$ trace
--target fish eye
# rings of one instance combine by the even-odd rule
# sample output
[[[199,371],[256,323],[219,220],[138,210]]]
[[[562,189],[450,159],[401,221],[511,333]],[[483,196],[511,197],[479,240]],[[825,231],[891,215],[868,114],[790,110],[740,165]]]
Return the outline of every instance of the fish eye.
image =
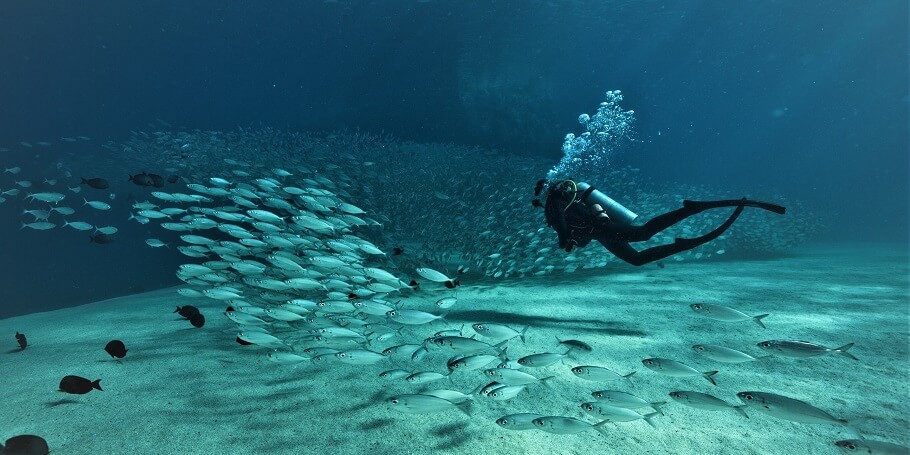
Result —
[[[651,360],[646,360],[646,362],[648,365],[652,365],[655,363]]]
[[[744,398],[747,400],[751,400],[749,401],[753,400],[753,396],[749,394],[745,394],[747,395],[744,395]]]
[[[390,403],[394,404],[398,404],[398,400],[396,399],[394,399],[390,401],[392,402]]]
[[[506,425],[510,422],[506,419],[502,418],[496,421],[500,425]]]
[[[478,324],[473,327],[477,330],[484,330],[484,326],[482,324]]]
[[[593,392],[592,395],[593,396],[596,398],[603,398],[603,394],[599,392]]]
[[[533,420],[532,423],[537,426],[543,426],[543,421],[537,420]]]
[[[695,348],[695,349],[700,351],[704,351],[704,347],[700,345],[696,345]]]
[[[694,304],[693,306],[692,304],[692,308],[696,310],[698,310],[702,308],[702,306],[698,304]]]
[[[677,392],[671,392],[670,395],[671,397],[678,398],[680,397],[680,394]]]
[[[589,404],[585,404],[584,406],[583,404],[584,409],[588,411],[592,411],[593,410],[593,406]]]

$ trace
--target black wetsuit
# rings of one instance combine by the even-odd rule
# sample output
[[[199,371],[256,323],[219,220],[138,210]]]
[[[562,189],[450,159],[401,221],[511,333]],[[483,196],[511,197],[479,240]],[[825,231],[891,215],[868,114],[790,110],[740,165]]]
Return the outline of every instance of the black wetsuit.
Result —
[[[659,260],[693,248],[715,239],[731,226],[746,206],[756,207],[782,214],[786,211],[782,206],[747,199],[710,201],[683,201],[683,207],[657,216],[642,225],[634,225],[614,220],[593,211],[570,180],[550,185],[544,207],[547,224],[557,232],[559,239],[559,246],[569,252],[576,246],[583,247],[595,239],[614,255],[630,264],[638,266]],[[725,222],[711,232],[695,238],[676,238],[674,243],[652,247],[639,252],[631,246],[630,242],[639,242],[648,240],[658,233],[684,219],[709,209],[721,207],[735,207],[734,211]]]

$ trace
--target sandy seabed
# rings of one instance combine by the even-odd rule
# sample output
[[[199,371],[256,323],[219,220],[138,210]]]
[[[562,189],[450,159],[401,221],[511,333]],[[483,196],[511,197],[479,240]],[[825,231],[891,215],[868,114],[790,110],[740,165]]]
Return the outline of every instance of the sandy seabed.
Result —
[[[480,372],[456,372],[451,379],[425,385],[379,379],[378,373],[390,369],[447,372],[443,353],[433,353],[419,362],[394,357],[375,365],[353,366],[339,363],[280,365],[266,359],[267,348],[236,344],[236,325],[223,315],[224,302],[180,297],[173,288],[1,321],[3,378],[0,440],[22,433],[44,436],[54,454],[210,454],[401,453],[656,454],[838,454],[834,441],[858,436],[908,445],[910,406],[910,362],[908,358],[908,257],[905,245],[806,247],[789,257],[766,260],[669,263],[666,268],[619,266],[567,275],[505,281],[465,282],[457,291],[458,302],[444,321],[406,330],[400,339],[372,346],[373,350],[426,337],[439,330],[463,326],[466,337],[472,335],[471,322],[494,322],[527,329],[526,344],[515,338],[507,344],[511,359],[538,352],[562,352],[555,338],[583,340],[595,349],[548,367],[528,371],[540,377],[556,376],[545,384],[533,384],[509,402],[475,396],[468,415],[456,409],[427,414],[404,414],[391,410],[385,400],[392,395],[444,388],[467,392],[490,381]],[[668,401],[653,428],[643,421],[610,424],[574,435],[556,435],[537,430],[510,431],[495,425],[501,415],[523,412],[576,417],[593,423],[599,420],[580,409],[593,390],[624,390],[651,401]],[[747,390],[771,392],[800,399],[850,422],[849,427],[788,422],[747,409],[748,419],[733,411],[694,410],[668,398],[672,390],[699,390],[738,405],[737,392]],[[744,364],[723,364],[701,357],[690,348],[694,344],[718,344],[759,356],[765,354],[755,343],[773,339],[799,339],[835,347],[854,341],[851,351],[860,361],[835,354],[806,359],[780,357]],[[644,368],[640,360],[650,357],[674,358],[703,370],[718,370],[716,387],[701,377],[670,378]],[[770,313],[764,330],[752,321],[725,323],[703,318],[688,307],[697,301],[725,305],[750,314]],[[573,376],[570,367],[583,364],[604,366],[623,374],[636,370],[630,381],[595,383]],[[100,379],[104,391],[69,396],[57,390],[60,379],[68,374]],[[402,306],[438,312],[434,302],[451,291],[424,289],[402,300]],[[198,330],[172,313],[176,305],[196,304],[208,319],[204,328]],[[102,349],[112,339],[122,339],[130,351],[124,360],[113,360]],[[31,345],[22,352],[16,348],[14,332],[25,332]]]

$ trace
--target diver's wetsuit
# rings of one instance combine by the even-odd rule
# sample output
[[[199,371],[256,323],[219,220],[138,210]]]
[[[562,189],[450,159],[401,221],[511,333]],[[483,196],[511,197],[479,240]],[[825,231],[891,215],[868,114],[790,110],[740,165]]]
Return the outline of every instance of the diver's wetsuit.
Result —
[[[559,238],[559,246],[569,252],[576,246],[582,247],[594,240],[598,241],[615,256],[633,265],[638,266],[662,259],[693,248],[715,239],[731,226],[746,206],[762,208],[782,215],[786,209],[781,206],[747,199],[710,201],[683,201],[683,207],[655,217],[642,225],[635,225],[611,219],[602,212],[596,212],[583,200],[572,180],[550,184],[544,208],[547,224],[555,229]],[[629,243],[649,240],[656,234],[684,219],[709,209],[720,207],[735,207],[734,211],[725,222],[711,232],[695,238],[676,238],[674,243],[653,247],[640,251],[635,250]],[[542,185],[538,183],[538,193]]]

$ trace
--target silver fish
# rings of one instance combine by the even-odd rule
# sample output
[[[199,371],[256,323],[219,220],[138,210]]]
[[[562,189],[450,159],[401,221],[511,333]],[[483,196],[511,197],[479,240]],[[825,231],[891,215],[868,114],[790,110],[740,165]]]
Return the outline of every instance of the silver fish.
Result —
[[[693,345],[692,348],[695,352],[712,360],[727,363],[738,363],[751,362],[769,358],[772,356],[764,356],[757,358],[737,350],[716,345]]]
[[[784,396],[765,392],[746,391],[737,393],[740,400],[751,409],[782,419],[801,423],[818,424],[828,424],[847,425],[847,420],[835,418],[828,413],[805,402]]]
[[[678,402],[694,408],[713,411],[730,409],[736,411],[746,418],[750,418],[743,409],[747,405],[731,405],[725,401],[708,394],[691,391],[675,391],[668,394],[671,398]]]
[[[650,407],[663,415],[662,409],[659,407],[667,403],[664,401],[650,402],[634,395],[620,391],[615,391],[605,390],[603,391],[595,391],[590,394],[599,401],[602,401],[612,406],[630,409],[637,409],[645,407]]]
[[[459,405],[448,400],[431,395],[421,394],[406,394],[391,397],[387,401],[394,410],[405,413],[430,413],[443,411],[453,409],[458,409],[468,414],[467,410],[459,407]]]
[[[657,428],[651,419],[661,414],[659,412],[655,412],[644,415],[638,413],[631,409],[608,405],[609,404],[586,402],[581,405],[582,409],[600,418],[613,422],[628,422],[638,420],[643,420],[651,426]]]
[[[591,424],[587,422],[570,417],[556,416],[547,416],[537,418],[532,421],[536,428],[550,433],[559,434],[574,434],[589,430],[598,428],[610,421],[607,420],[602,421],[595,424]]]
[[[631,378],[637,371],[633,371],[625,375],[622,375],[607,368],[598,366],[586,365],[573,367],[571,370],[572,373],[581,378],[586,380],[603,382],[604,381],[610,381],[618,379],[625,379],[631,383]]]
[[[646,367],[654,371],[670,376],[679,377],[702,376],[714,385],[717,385],[713,377],[719,372],[715,370],[703,372],[685,364],[674,360],[662,358],[650,358],[642,360],[642,364]]]
[[[690,308],[697,313],[711,319],[726,322],[735,322],[751,320],[763,328],[766,328],[762,320],[771,314],[762,314],[754,316],[750,316],[735,309],[720,305],[716,305],[704,303],[690,304]]]
[[[834,353],[840,354],[854,360],[859,360],[847,351],[854,346],[854,343],[849,343],[837,348],[830,348],[806,341],[792,340],[769,340],[758,343],[757,346],[768,351],[787,357],[803,358],[812,357]]]

